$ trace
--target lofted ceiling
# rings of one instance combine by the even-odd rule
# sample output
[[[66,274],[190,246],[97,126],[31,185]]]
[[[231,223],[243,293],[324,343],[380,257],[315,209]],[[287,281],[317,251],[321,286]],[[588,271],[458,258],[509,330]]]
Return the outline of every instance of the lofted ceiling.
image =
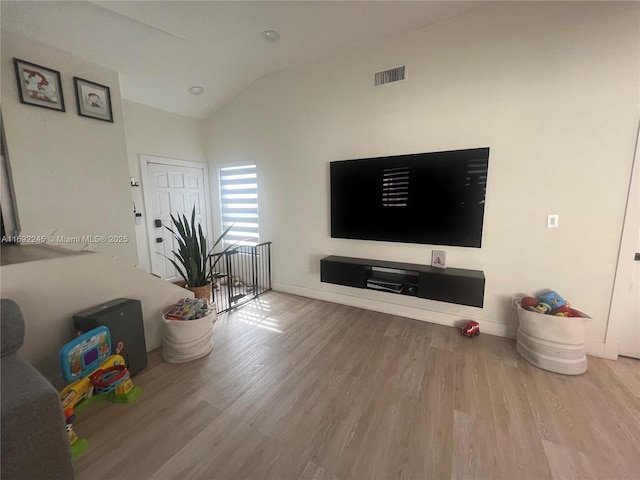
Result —
[[[1,1],[1,30],[14,31],[120,73],[122,98],[172,112],[203,119],[236,96],[254,81],[277,71],[310,63],[437,22],[478,6],[481,2],[471,1],[164,1]],[[260,34],[267,29],[277,30],[281,37],[276,43],[266,43]],[[204,86],[204,94],[192,96],[187,89],[194,85]]]

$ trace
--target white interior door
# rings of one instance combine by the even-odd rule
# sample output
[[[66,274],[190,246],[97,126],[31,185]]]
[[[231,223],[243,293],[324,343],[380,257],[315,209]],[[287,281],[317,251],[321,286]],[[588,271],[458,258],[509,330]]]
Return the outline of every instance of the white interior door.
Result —
[[[638,236],[632,269],[631,282],[631,286],[628,297],[628,313],[624,320],[619,338],[619,355],[628,356],[636,358],[640,358],[640,232],[638,232]]]
[[[209,210],[207,206],[208,190],[208,174],[206,165],[176,160],[162,159],[141,156],[141,162],[145,162],[146,168],[146,176],[143,167],[143,178],[151,261],[152,273],[170,281],[182,279],[168,258],[176,259],[172,253],[178,246],[172,234],[164,227],[169,226],[173,228],[171,216],[186,215],[189,222],[194,205],[196,213],[196,224],[201,224],[205,238],[210,239],[210,231]]]
[[[612,301],[607,338],[611,335],[613,346],[609,356],[621,355],[640,358],[640,258],[640,202],[640,126],[636,140],[636,149],[629,190],[627,207],[621,241]]]

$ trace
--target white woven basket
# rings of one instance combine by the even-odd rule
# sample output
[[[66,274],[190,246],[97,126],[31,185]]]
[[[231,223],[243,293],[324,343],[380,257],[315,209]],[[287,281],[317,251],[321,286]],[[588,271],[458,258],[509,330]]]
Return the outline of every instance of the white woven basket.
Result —
[[[169,363],[182,363],[194,360],[207,355],[213,350],[213,340],[212,323],[217,319],[217,315],[214,310],[213,312],[199,319],[191,320],[175,320],[167,319],[163,314],[162,319],[164,326],[164,330],[162,344],[162,355],[164,360]]]
[[[585,321],[592,319],[580,311],[577,312],[583,317],[563,317],[543,314],[525,310],[516,301],[519,321],[519,327],[517,335],[517,352],[530,363],[540,368],[557,373],[572,375],[583,374],[587,369]]]

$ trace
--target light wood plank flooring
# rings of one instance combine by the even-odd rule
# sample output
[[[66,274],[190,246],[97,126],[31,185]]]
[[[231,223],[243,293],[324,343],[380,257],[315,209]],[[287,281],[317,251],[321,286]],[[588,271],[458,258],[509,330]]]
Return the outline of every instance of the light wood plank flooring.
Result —
[[[461,478],[513,479],[582,478],[609,479],[640,477],[640,361],[622,358],[617,362],[590,357],[588,372],[576,377],[557,375],[533,367],[519,357],[512,340],[485,335],[472,339],[460,336],[457,329],[270,291],[255,302],[216,320],[214,351],[204,359],[180,365],[163,364],[158,352],[152,352],[150,366],[133,379],[145,392],[133,405],[101,403],[81,413],[75,427],[78,434],[89,439],[90,449],[75,464],[77,479],[438,479]]]

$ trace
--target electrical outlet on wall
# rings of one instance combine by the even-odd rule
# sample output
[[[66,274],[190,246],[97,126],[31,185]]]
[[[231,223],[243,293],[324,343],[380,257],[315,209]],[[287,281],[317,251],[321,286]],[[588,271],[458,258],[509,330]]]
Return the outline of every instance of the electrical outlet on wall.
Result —
[[[547,228],[556,228],[558,227],[559,219],[559,215],[557,214],[549,214],[547,218]]]

